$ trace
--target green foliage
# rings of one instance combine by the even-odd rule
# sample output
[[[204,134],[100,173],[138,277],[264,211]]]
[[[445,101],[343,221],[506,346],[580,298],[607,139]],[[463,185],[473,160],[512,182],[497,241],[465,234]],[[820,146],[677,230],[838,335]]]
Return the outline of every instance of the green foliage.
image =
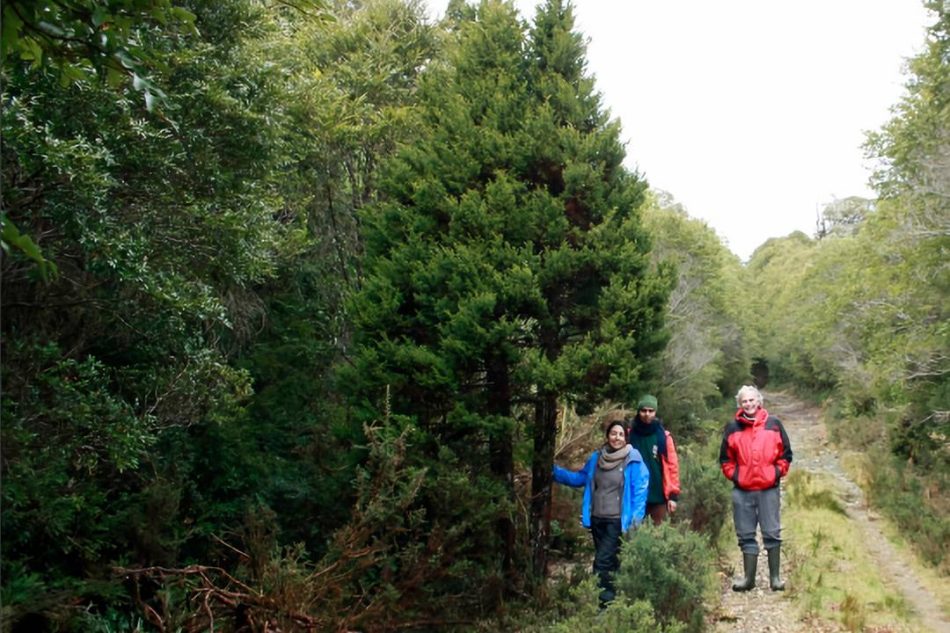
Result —
[[[818,225],[817,238],[822,239],[833,236],[844,236],[853,235],[858,229],[862,223],[874,209],[874,202],[857,196],[852,196],[842,199],[837,199],[823,207]]]
[[[522,626],[517,629],[523,633],[612,633],[621,631],[625,633],[680,633],[686,629],[678,623],[659,623],[655,617],[650,603],[644,600],[632,600],[622,597],[611,603],[606,610],[600,611],[596,601],[593,581],[579,585],[568,598],[571,604],[580,604],[571,613],[562,618],[555,618],[553,622],[547,622]]]
[[[817,246],[802,233],[793,233],[785,238],[769,240],[755,251],[748,265],[750,288],[760,298],[749,306],[748,335],[759,355],[767,360],[770,378],[776,382],[801,384],[810,390],[822,390],[835,383],[827,370],[827,364],[833,356],[828,353],[834,334],[840,327],[830,322],[834,313],[826,288],[836,286],[837,276],[827,280],[816,288],[817,280],[805,277],[814,272],[824,270],[815,263]],[[840,274],[840,267],[832,267],[830,272]]]
[[[947,472],[936,473],[929,477],[922,476],[904,462],[877,448],[869,454],[865,470],[868,480],[868,495],[869,503],[887,513],[905,533],[914,535],[913,544],[923,560],[937,568],[945,575],[950,571],[950,519],[947,514],[948,480]]]
[[[54,263],[44,257],[41,250],[28,235],[22,234],[16,226],[4,215],[0,215],[0,245],[5,256],[10,256],[15,254],[24,256],[30,259],[35,263],[40,276],[44,281],[48,281],[58,273],[58,269]]]
[[[143,614],[156,613],[166,628],[223,626],[238,627],[243,618],[279,622],[288,629],[389,631],[411,622],[419,628],[448,620],[464,621],[485,610],[486,591],[493,589],[474,553],[481,549],[498,547],[487,519],[496,513],[481,511],[486,504],[496,503],[499,495],[472,478],[447,451],[442,453],[443,464],[419,465],[414,444],[421,438],[418,429],[403,419],[392,419],[384,425],[364,429],[367,444],[362,464],[356,468],[355,499],[349,520],[330,535],[324,555],[310,559],[301,546],[281,547],[278,536],[278,516],[264,504],[249,504],[242,528],[233,534],[235,542],[220,555],[229,569],[192,566],[175,569],[164,567],[122,570],[138,588],[137,605]],[[450,504],[456,508],[457,521],[447,521],[441,508]],[[212,596],[207,605],[195,597]]]
[[[928,0],[924,3],[932,12],[933,23],[929,28],[922,52],[909,61],[909,77],[903,97],[893,110],[894,116],[880,131],[869,135],[866,147],[869,156],[878,159],[878,167],[872,182],[883,198],[914,197],[916,210],[921,218],[933,213],[931,220],[940,221],[941,209],[945,211],[948,182],[945,153],[950,138],[950,70],[947,66],[946,57],[950,40],[950,15],[940,3]]]
[[[140,106],[135,87],[78,77],[63,83],[47,68],[5,59],[2,125],[3,227],[17,226],[60,272],[42,283],[26,256],[3,257],[3,530],[4,587],[15,578],[6,571],[19,564],[23,577],[40,577],[12,621],[32,611],[65,623],[77,616],[85,599],[93,616],[105,618],[112,607],[122,610],[109,566],[120,561],[169,564],[191,555],[208,555],[207,536],[238,524],[259,470],[252,468],[258,446],[235,440],[230,424],[245,420],[242,407],[250,392],[249,374],[233,365],[228,354],[246,343],[262,313],[253,285],[273,276],[295,235],[278,217],[287,199],[280,194],[282,171],[288,157],[284,143],[285,76],[260,61],[261,41],[280,34],[255,3],[193,3],[197,32],[127,25],[144,52],[160,62],[150,77],[170,95],[158,114]],[[257,30],[238,28],[230,18],[254,18]],[[228,30],[223,41],[211,37]]]
[[[663,419],[679,437],[704,434],[697,421],[720,403],[735,385],[748,383],[750,362],[743,334],[746,316],[744,303],[735,299],[741,295],[746,274],[738,260],[706,224],[688,217],[685,210],[666,194],[661,193],[651,197],[644,211],[644,225],[654,240],[652,257],[658,267],[675,271],[675,285],[668,298],[666,319],[671,338],[660,356],[660,375],[652,392],[659,396]]]
[[[29,64],[32,70],[41,72],[53,68],[62,84],[104,78],[114,87],[127,80],[135,90],[142,92],[146,106],[151,110],[156,98],[164,98],[164,94],[149,77],[152,67],[159,63],[143,40],[147,31],[194,33],[195,16],[183,7],[174,5],[170,0],[85,0],[65,3],[52,0],[11,0],[4,3],[2,15],[2,41],[0,57],[5,65],[19,62]]]
[[[665,625],[682,624],[684,631],[698,632],[703,630],[705,613],[704,602],[719,589],[714,574],[714,554],[707,541],[699,535],[680,526],[664,523],[657,527],[647,522],[639,528],[624,542],[621,554],[621,567],[615,578],[618,593],[630,599],[648,600],[657,621]]]
[[[255,393],[248,403],[248,416],[228,439],[241,447],[220,456],[230,468],[214,467],[223,484],[247,467],[258,495],[280,511],[278,520],[282,542],[304,542],[312,556],[323,554],[330,534],[347,520],[353,493],[354,466],[364,452],[353,447],[363,441],[361,426],[349,419],[332,371],[350,335],[344,300],[359,284],[361,245],[358,229],[357,211],[375,195],[376,164],[394,150],[398,140],[411,135],[413,93],[418,74],[435,49],[433,30],[422,23],[421,8],[400,2],[370,2],[357,9],[342,9],[338,20],[301,19],[296,15],[284,16],[290,39],[262,42],[268,49],[260,52],[293,73],[294,98],[284,103],[290,125],[281,128],[294,152],[293,169],[282,173],[279,185],[287,205],[281,210],[281,220],[295,227],[291,247],[278,262],[275,277],[259,285],[257,291],[266,318],[238,362],[252,377]],[[201,450],[220,451],[212,444]]]
[[[31,571],[39,572],[46,581],[55,581],[90,566],[97,567],[127,544],[116,536],[125,530],[121,518],[110,509],[129,495],[128,473],[134,472],[154,442],[155,417],[140,415],[108,389],[114,377],[108,368],[92,357],[80,362],[59,358],[61,350],[54,346],[18,346],[5,350],[6,361],[19,361],[19,367],[39,366],[39,371],[14,375],[4,372],[4,417],[3,438],[5,462],[3,499],[4,563],[16,566],[19,561],[29,559]]]
[[[420,85],[419,134],[383,167],[379,203],[365,208],[365,280],[350,306],[356,328],[354,360],[342,379],[369,418],[380,416],[384,392],[393,413],[410,416],[427,435],[424,451],[448,451],[476,475],[485,468],[512,494],[514,440],[519,405],[535,413],[527,434],[533,440],[532,487],[546,492],[534,494],[533,530],[540,539],[541,507],[548,499],[558,403],[566,401],[584,409],[640,380],[641,362],[663,343],[660,324],[667,280],[649,273],[645,240],[637,212],[646,185],[623,167],[617,126],[607,121],[589,79],[583,76],[583,50],[569,9],[554,1],[541,11],[529,36],[511,6],[500,2],[482,2],[476,22],[460,21],[445,64],[434,66]]]
[[[694,445],[677,445],[677,451],[680,462],[680,478],[683,492],[672,520],[678,524],[688,525],[692,531],[705,537],[710,545],[715,546],[719,541],[723,528],[730,520],[732,508],[729,483],[724,480],[718,463],[719,435],[710,429],[708,437],[714,438],[704,446],[698,447]]]

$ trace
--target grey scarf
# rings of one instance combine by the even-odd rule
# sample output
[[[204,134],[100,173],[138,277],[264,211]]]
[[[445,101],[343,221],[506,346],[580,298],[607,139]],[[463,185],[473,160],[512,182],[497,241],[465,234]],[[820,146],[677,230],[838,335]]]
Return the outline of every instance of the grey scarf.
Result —
[[[609,447],[605,446],[601,449],[598,461],[598,467],[605,470],[611,470],[619,466],[624,462],[630,451],[631,447],[629,444],[625,444],[622,448],[609,453]]]

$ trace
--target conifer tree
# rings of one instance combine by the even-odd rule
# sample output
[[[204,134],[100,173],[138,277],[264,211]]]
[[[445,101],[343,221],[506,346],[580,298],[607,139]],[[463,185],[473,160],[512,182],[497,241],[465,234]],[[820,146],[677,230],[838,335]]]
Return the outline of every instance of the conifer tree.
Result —
[[[624,168],[618,123],[610,121],[584,72],[584,45],[574,28],[571,8],[553,1],[540,11],[530,40],[510,3],[484,0],[471,18],[458,11],[457,42],[445,64],[432,69],[421,93],[425,132],[389,165],[381,187],[382,202],[366,215],[367,280],[353,304],[357,333],[351,384],[367,406],[366,416],[379,415],[382,393],[387,392],[393,420],[404,420],[420,429],[419,447],[429,446],[433,477],[447,458],[470,474],[470,493],[442,519],[481,522],[486,512],[495,512],[500,569],[511,563],[511,505],[497,500],[513,495],[514,432],[523,421],[530,443],[532,480],[531,537],[535,578],[543,573],[554,446],[559,408],[568,403],[585,407],[607,396],[624,397],[642,380],[643,360],[663,344],[661,325],[667,279],[649,274],[648,243],[637,214],[647,184]]]
[[[531,534],[534,573],[543,574],[559,403],[566,402],[586,407],[606,396],[630,398],[643,378],[646,361],[663,346],[662,316],[669,280],[663,275],[651,275],[648,260],[649,243],[641,227],[639,212],[647,182],[623,168],[624,149],[619,139],[620,122],[610,120],[586,71],[585,46],[581,35],[574,30],[573,8],[569,2],[549,0],[537,12],[528,50],[533,101],[523,129],[526,171],[521,174],[544,216],[533,239],[539,301],[532,307],[532,336],[534,347],[526,357],[536,396],[533,435]]]
[[[392,424],[404,420],[416,429],[416,458],[429,466],[431,491],[424,493],[431,530],[441,524],[489,525],[486,543],[465,545],[463,556],[482,559],[489,574],[511,575],[514,543],[513,504],[514,467],[512,446],[514,389],[511,372],[519,353],[516,343],[521,325],[509,308],[511,296],[531,288],[517,273],[519,262],[531,256],[522,239],[510,240],[512,233],[521,229],[516,205],[524,187],[508,175],[526,97],[522,53],[523,31],[513,7],[492,1],[479,8],[477,20],[459,11],[455,41],[444,64],[435,64],[420,89],[422,127],[420,136],[387,165],[380,183],[381,202],[364,213],[366,258],[363,288],[353,303],[355,350],[349,383],[366,404],[365,419],[380,418],[384,392]],[[465,474],[464,489],[447,493],[459,471]],[[452,498],[453,507],[435,507],[434,497]]]

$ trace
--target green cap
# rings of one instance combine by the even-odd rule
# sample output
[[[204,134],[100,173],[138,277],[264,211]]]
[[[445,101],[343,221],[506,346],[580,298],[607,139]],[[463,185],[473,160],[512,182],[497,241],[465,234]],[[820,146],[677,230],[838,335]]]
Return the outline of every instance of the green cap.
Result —
[[[637,410],[644,408],[650,408],[656,410],[658,407],[658,402],[655,396],[649,394],[641,396],[637,405]]]

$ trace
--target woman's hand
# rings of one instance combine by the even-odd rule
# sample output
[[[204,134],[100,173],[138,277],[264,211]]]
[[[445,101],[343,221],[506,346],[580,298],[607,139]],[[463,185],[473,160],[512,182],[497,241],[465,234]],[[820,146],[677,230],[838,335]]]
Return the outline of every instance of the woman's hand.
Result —
[[[677,502],[673,500],[668,500],[667,505],[669,513],[671,514],[675,512],[677,507]]]

